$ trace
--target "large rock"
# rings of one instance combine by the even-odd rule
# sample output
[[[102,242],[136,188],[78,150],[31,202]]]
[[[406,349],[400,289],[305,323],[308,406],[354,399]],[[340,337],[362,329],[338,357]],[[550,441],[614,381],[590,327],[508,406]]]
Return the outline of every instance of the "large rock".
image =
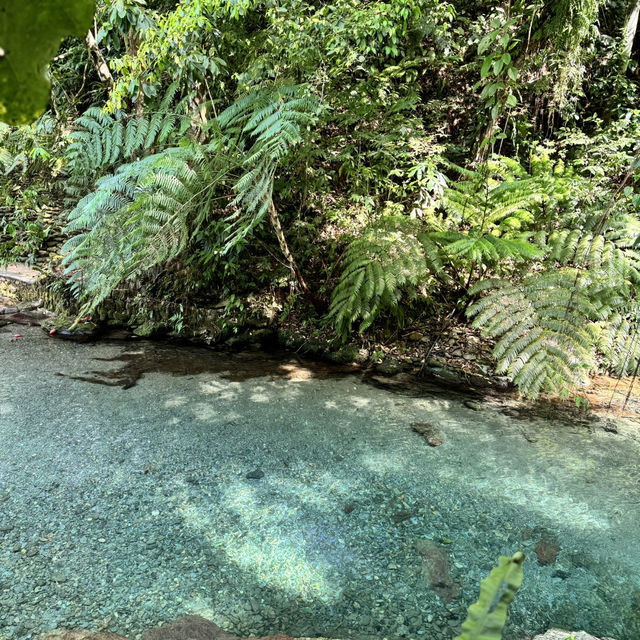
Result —
[[[558,629],[551,629],[544,634],[535,636],[532,640],[565,640],[569,638],[573,640],[614,640],[610,638],[605,638],[599,639],[585,632],[570,632]]]
[[[450,566],[448,553],[443,547],[432,540],[428,539],[417,539],[414,544],[416,550],[422,559],[422,578],[430,585],[428,586],[439,595],[443,601],[449,602],[458,598],[460,591],[460,587],[453,580],[450,574]]]
[[[237,637],[226,632],[214,623],[200,616],[194,615],[188,615],[176,621],[150,630],[142,635],[141,640],[235,640]]]
[[[415,422],[411,424],[411,428],[423,437],[430,447],[438,447],[444,443],[444,437],[441,431],[435,426],[430,423],[421,423]]]

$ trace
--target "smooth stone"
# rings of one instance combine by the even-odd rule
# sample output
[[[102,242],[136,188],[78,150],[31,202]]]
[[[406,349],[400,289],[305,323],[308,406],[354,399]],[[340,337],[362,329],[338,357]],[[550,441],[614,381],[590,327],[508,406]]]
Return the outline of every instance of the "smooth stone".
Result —
[[[141,640],[234,640],[235,636],[226,632],[222,629],[212,622],[200,616],[194,615],[190,615],[182,618],[175,622],[164,625],[148,631],[142,635]]]
[[[245,476],[245,478],[250,479],[259,479],[263,478],[265,474],[264,473],[261,468],[258,467],[252,471],[248,472]]]

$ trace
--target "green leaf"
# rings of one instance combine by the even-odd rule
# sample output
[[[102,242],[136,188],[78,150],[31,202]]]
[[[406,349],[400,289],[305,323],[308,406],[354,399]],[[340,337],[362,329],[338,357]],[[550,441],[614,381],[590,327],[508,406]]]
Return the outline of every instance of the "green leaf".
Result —
[[[94,10],[94,0],[32,0],[20,3],[15,0],[0,0],[0,119],[11,124],[30,123],[44,112],[49,102],[50,84],[46,76],[46,67],[57,51],[63,38],[67,36],[84,37],[90,25]]]
[[[483,63],[481,70],[481,78],[484,78],[488,76],[491,68],[492,63],[492,59],[491,56],[487,56],[489,57],[486,57]]]
[[[522,565],[524,558],[523,553],[517,553],[510,557],[501,556],[499,560],[499,566],[493,569],[488,577],[481,582],[479,600],[470,606],[467,618],[462,626],[462,633],[454,640],[500,640],[506,619],[508,606],[512,601],[523,580],[523,572]]]
[[[512,66],[508,68],[507,72],[509,77],[514,81],[516,81],[519,73],[517,68]]]
[[[483,55],[488,49],[493,40],[495,39],[496,35],[495,31],[484,36],[480,41],[478,45],[478,55]]]
[[[517,101],[516,97],[512,94],[507,95],[506,104],[509,107],[514,107],[517,105]]]

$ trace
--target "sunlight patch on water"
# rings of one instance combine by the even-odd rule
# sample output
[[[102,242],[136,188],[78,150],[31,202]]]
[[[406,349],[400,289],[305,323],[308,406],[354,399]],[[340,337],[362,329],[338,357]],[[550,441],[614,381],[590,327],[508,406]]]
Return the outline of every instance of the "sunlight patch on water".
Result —
[[[234,487],[227,490],[223,499],[226,508],[242,520],[243,526],[208,530],[206,514],[192,504],[185,504],[182,510],[186,523],[209,538],[213,547],[223,550],[228,559],[240,569],[249,573],[262,585],[284,591],[293,596],[307,599],[318,598],[325,602],[337,600],[342,591],[326,577],[331,565],[315,558],[313,564],[308,558],[307,542],[302,536],[292,537],[289,530],[290,522],[300,518],[300,507],[304,501],[300,498],[296,507],[282,502],[273,502],[267,507],[259,504],[255,496],[255,489],[248,487]]]
[[[253,402],[258,403],[268,403],[271,401],[271,397],[267,393],[261,392],[255,392],[250,395],[249,399]]]
[[[173,408],[177,408],[185,405],[189,403],[189,400],[184,396],[175,396],[175,397],[167,399],[164,404],[164,408],[168,409]]]

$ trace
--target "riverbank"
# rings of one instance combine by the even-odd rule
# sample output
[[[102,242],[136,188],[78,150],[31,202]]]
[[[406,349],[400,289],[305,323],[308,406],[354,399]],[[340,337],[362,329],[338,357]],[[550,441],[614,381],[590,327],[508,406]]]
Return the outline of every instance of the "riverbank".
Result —
[[[332,329],[303,304],[288,309],[283,301],[269,294],[204,307],[192,306],[144,296],[134,288],[122,288],[106,300],[94,313],[92,318],[75,328],[76,337],[84,339],[106,335],[124,338],[160,338],[235,350],[250,348],[285,350],[304,357],[360,368],[382,385],[408,388],[420,383],[432,383],[455,389],[465,390],[515,417],[533,413],[544,416],[561,415],[576,422],[599,418],[604,429],[616,429],[615,420],[623,417],[629,419],[623,429],[631,437],[640,439],[640,389],[636,389],[635,378],[616,379],[606,375],[593,376],[579,394],[585,402],[576,403],[559,397],[543,398],[534,403],[523,400],[508,378],[497,374],[492,356],[493,343],[468,325],[450,319],[445,322],[426,321],[389,336],[374,332],[366,335],[355,334],[346,345],[337,339]],[[0,309],[29,306],[35,298],[45,307],[56,311],[59,317],[44,324],[61,336],[77,319],[78,309],[58,274],[12,265],[0,274]],[[627,425],[636,421],[639,428],[630,430]]]

